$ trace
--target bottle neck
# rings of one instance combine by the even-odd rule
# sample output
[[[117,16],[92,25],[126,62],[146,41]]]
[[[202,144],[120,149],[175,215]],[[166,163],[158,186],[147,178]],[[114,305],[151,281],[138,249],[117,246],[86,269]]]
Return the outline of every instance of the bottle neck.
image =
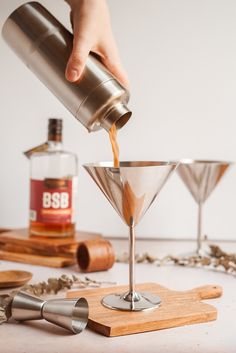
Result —
[[[51,151],[61,151],[63,146],[62,141],[48,140],[48,149],[49,153]]]
[[[62,150],[62,133],[61,129],[59,125],[53,125],[53,121],[51,119],[50,124],[48,131],[48,151],[58,151]],[[59,128],[59,132],[58,130]]]

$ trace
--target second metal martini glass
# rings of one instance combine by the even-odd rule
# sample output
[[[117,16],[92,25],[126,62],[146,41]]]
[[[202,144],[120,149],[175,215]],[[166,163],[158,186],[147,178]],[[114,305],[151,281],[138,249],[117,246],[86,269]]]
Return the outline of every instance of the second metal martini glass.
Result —
[[[113,207],[128,226],[130,231],[129,242],[129,289],[127,293],[110,294],[102,299],[102,304],[108,308],[129,311],[140,311],[158,307],[161,301],[159,297],[151,293],[140,293],[135,290],[135,280],[134,276],[135,258],[135,239],[134,228],[146,212],[170,176],[177,166],[177,162],[163,162],[140,161],[136,162],[120,162],[120,167],[115,169],[112,162],[104,162],[93,164],[86,164],[84,167],[106,197]]]
[[[230,162],[223,161],[203,160],[199,160],[183,159],[180,164],[177,171],[182,180],[189,190],[198,205],[198,218],[197,241],[197,245],[196,254],[201,255],[202,249],[202,241],[203,237],[202,228],[202,213],[203,205],[223,176],[228,169],[231,164]]]

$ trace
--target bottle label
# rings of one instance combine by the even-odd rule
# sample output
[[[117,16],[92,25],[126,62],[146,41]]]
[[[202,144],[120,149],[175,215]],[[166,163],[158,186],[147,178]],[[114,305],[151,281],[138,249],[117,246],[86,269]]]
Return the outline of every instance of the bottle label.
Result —
[[[30,220],[32,221],[46,223],[66,223],[64,224],[72,223],[74,214],[73,205],[74,197],[73,192],[76,188],[73,188],[73,179],[60,179],[46,178],[45,180],[39,180],[31,179],[30,184]]]

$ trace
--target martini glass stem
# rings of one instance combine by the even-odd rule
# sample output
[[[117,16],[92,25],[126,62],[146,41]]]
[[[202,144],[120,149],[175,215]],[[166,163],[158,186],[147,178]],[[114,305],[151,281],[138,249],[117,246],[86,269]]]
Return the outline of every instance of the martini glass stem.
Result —
[[[202,204],[200,201],[198,204],[198,225],[197,242],[197,254],[200,254],[201,249],[202,245]]]
[[[134,225],[133,220],[132,223],[130,225],[130,232],[129,251],[129,293],[132,301],[134,300],[135,288],[135,276],[134,272],[135,262],[135,242]]]

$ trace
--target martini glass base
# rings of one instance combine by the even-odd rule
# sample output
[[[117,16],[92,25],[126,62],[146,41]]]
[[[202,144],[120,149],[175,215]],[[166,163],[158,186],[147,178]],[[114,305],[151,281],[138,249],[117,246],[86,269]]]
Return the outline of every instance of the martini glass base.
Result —
[[[101,302],[105,307],[116,310],[129,311],[142,311],[147,310],[154,309],[159,307],[161,303],[161,300],[159,296],[149,293],[144,292],[138,293],[140,292],[135,292],[135,297],[140,299],[136,300],[130,301],[127,300],[127,293],[119,294],[110,294],[103,298]]]

